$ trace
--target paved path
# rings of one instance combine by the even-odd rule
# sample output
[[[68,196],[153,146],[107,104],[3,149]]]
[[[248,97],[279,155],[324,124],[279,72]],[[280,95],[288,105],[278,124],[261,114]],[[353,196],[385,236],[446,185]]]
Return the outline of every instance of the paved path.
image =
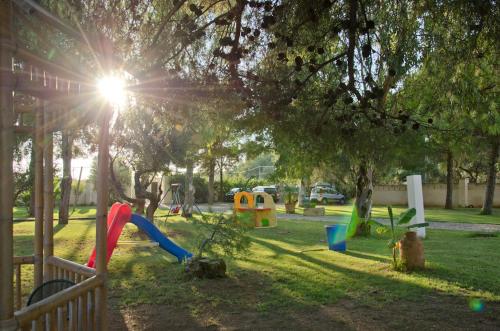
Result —
[[[433,222],[429,222],[429,228],[434,229],[479,232],[500,232],[500,225],[494,224],[479,224],[465,223],[443,222],[431,221]],[[285,214],[277,213],[277,219],[303,220],[307,221],[326,222],[337,223],[346,221],[347,217],[337,216],[305,216],[298,214]],[[217,203],[212,206],[212,212],[224,212],[232,209],[232,203]],[[203,211],[208,211],[208,205],[203,204],[198,207]],[[388,219],[376,219],[385,224],[389,224]]]

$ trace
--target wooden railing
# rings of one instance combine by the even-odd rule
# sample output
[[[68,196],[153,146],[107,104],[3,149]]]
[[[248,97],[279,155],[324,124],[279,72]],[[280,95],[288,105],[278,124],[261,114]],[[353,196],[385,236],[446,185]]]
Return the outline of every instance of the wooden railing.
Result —
[[[64,279],[69,280],[78,284],[83,281],[96,275],[95,269],[67,260],[54,256],[52,256],[47,259],[47,263],[51,265],[53,273],[52,279]]]
[[[14,259],[14,279],[15,285],[14,291],[15,305],[16,311],[22,307],[22,272],[21,274],[22,265],[34,265],[34,256],[15,256]]]
[[[15,316],[18,326],[22,330],[70,330],[74,331],[79,330],[95,330],[96,326],[95,309],[96,290],[104,284],[104,278],[101,276],[94,276],[76,285],[61,291],[51,296],[15,312]]]
[[[90,268],[68,260],[53,256],[49,257],[46,262],[52,266],[52,279],[67,279],[77,284],[40,301],[21,309],[22,305],[21,268],[22,264],[34,264],[35,260],[33,256],[19,256],[14,258],[15,291],[15,304],[16,310],[15,317],[18,323],[18,327],[23,330],[94,330],[96,323],[95,311],[96,303],[95,305],[96,291],[104,284],[102,276],[96,276],[95,269]]]

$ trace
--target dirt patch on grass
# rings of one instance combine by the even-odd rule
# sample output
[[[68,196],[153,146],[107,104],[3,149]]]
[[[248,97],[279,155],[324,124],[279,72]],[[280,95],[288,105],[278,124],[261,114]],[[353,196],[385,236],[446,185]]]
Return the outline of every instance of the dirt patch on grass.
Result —
[[[321,307],[316,315],[318,319],[327,322],[329,318],[344,321],[350,330],[393,330],[397,329],[412,330],[498,330],[500,326],[500,303],[487,303],[483,312],[474,312],[469,307],[467,301],[448,296],[428,296],[417,302],[398,301],[376,307],[353,301],[343,300],[334,305]]]
[[[204,329],[204,326],[190,316],[189,310],[178,307],[168,305],[155,305],[147,304],[119,310],[109,310],[109,330],[195,330]]]
[[[466,301],[453,297],[436,295],[427,297],[417,302],[401,301],[374,306],[353,300],[343,299],[335,304],[301,309],[295,309],[261,312],[252,303],[243,310],[237,309],[242,307],[221,306],[215,307],[209,302],[197,304],[196,309],[171,305],[140,305],[135,307],[110,311],[110,330],[159,330],[166,329],[199,330],[331,330],[392,330],[396,329],[413,330],[498,330],[500,326],[500,303],[486,303],[484,311],[478,313],[471,310]]]

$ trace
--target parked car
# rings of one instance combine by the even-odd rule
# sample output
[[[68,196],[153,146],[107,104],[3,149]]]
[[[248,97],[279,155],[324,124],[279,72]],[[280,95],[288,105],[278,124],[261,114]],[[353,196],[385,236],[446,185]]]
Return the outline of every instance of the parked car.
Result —
[[[225,202],[234,202],[234,197],[236,193],[244,191],[250,192],[250,190],[249,189],[237,188],[232,188],[230,191],[225,194],[224,199]]]
[[[270,186],[258,186],[253,188],[252,191],[255,192],[264,192],[269,194],[272,196],[275,203],[279,201],[280,199],[280,194],[277,189],[276,186],[272,185]]]
[[[312,188],[310,196],[310,202],[322,203],[327,204],[336,202],[340,204],[345,204],[346,200],[345,196],[334,189],[335,188],[324,186],[318,186]]]

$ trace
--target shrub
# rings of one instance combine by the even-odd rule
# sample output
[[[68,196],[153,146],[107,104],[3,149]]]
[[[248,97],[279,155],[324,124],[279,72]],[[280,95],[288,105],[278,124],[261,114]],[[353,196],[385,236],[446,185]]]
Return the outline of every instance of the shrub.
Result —
[[[205,179],[199,176],[198,174],[193,177],[193,184],[195,188],[195,203],[206,203],[208,195],[208,185]],[[178,183],[182,184],[182,188],[180,192],[180,197],[182,201],[184,201],[185,181],[185,174],[177,174],[169,176],[169,183]]]

